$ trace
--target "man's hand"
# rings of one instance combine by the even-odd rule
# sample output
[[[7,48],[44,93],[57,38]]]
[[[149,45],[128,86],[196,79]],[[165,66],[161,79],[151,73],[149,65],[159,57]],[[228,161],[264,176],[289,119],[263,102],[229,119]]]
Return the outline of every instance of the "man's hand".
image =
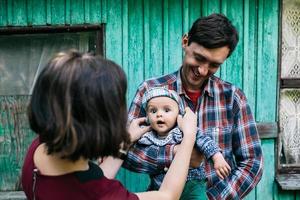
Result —
[[[143,123],[144,125],[146,121],[146,117],[141,117],[143,118],[137,118],[132,120],[132,121],[129,125],[127,129],[130,135],[130,139],[131,143],[133,143],[139,139],[143,134],[151,130],[150,126],[144,126]]]

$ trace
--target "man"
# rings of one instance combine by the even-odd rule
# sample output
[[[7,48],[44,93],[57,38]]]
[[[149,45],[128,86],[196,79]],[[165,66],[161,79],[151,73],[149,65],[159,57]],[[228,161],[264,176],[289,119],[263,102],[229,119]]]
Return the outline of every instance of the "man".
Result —
[[[223,14],[213,14],[209,16],[197,19],[187,34],[182,37],[182,44],[185,54],[182,66],[177,72],[158,78],[151,79],[144,82],[140,85],[129,110],[129,121],[138,117],[145,116],[145,111],[141,106],[142,97],[145,92],[153,87],[166,87],[177,92],[182,99],[184,106],[188,106],[198,114],[198,133],[197,137],[202,137],[206,143],[210,139],[218,145],[231,168],[230,175],[223,179],[218,178],[214,169],[212,159],[203,153],[206,158],[204,166],[207,185],[206,195],[210,199],[240,199],[246,196],[257,184],[261,178],[263,162],[262,152],[256,125],[246,98],[242,91],[230,83],[224,81],[214,75],[220,67],[223,62],[232,54],[238,42],[238,34],[235,27],[231,23]],[[174,151],[174,146],[166,148],[164,152],[159,152],[159,156],[166,158],[172,158]],[[151,162],[151,158],[146,157],[149,155],[136,155],[146,162]]]

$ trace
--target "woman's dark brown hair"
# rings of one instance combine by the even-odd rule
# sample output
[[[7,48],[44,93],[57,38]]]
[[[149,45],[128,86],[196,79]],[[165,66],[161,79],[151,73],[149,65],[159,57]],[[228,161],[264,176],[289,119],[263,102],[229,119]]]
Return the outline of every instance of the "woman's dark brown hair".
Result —
[[[31,129],[36,132],[39,136],[41,143],[45,143],[49,154],[56,153],[62,157],[75,161],[81,157],[89,159],[95,159],[99,157],[108,155],[117,156],[121,142],[129,143],[129,136],[126,130],[127,113],[125,96],[127,85],[125,73],[118,65],[111,61],[89,54],[82,54],[76,51],[71,51],[67,53],[60,53],[49,62],[40,74],[35,86],[28,109],[28,115]]]

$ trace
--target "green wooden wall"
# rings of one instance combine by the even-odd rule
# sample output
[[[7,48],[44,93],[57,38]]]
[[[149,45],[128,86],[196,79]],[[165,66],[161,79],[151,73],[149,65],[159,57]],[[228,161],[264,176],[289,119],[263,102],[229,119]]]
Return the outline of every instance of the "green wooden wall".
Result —
[[[277,98],[278,92],[277,83],[278,53],[280,0],[0,0],[0,26],[19,26],[64,25],[106,23],[106,56],[122,65],[128,77],[129,86],[128,95],[128,102],[132,99],[137,87],[144,79],[172,72],[180,67],[182,59],[181,37],[186,32],[197,17],[207,15],[214,12],[221,12],[227,15],[238,28],[240,35],[240,42],[235,52],[221,68],[218,75],[242,88],[248,97],[257,122],[276,122],[277,116]],[[249,194],[246,199],[285,199],[300,199],[300,192],[286,191],[281,191],[275,181],[275,151],[276,143],[275,138],[261,140],[265,159],[264,176],[254,191]],[[122,170],[117,177],[132,191],[140,191],[145,189],[148,182],[147,175],[137,175],[128,171]]]

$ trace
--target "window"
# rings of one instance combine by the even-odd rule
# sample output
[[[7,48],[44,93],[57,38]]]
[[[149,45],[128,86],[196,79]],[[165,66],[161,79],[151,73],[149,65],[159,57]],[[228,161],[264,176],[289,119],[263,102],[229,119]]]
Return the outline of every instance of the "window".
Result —
[[[300,5],[297,0],[284,0],[282,8],[282,27],[281,50],[280,88],[279,101],[279,121],[280,131],[278,140],[277,157],[277,165],[278,169],[276,178],[281,188],[287,190],[300,190],[300,55]]]
[[[45,65],[55,53],[73,48],[83,51],[90,51],[103,55],[104,42],[103,31],[104,27],[101,25],[93,25],[91,26],[70,26],[48,27],[9,27],[0,29],[0,124],[0,186],[1,190],[20,190],[20,185],[18,182],[24,155],[32,139],[35,135],[30,131],[26,113],[26,108],[35,83],[38,76]]]

